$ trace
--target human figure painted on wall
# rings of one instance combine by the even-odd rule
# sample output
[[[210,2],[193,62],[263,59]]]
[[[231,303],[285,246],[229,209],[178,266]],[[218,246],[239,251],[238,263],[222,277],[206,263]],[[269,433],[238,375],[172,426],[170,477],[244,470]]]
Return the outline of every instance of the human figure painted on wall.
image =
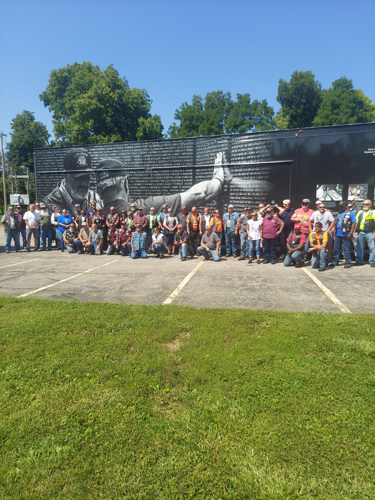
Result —
[[[62,209],[66,209],[73,216],[80,216],[75,206],[78,203],[82,210],[88,211],[92,202],[102,205],[102,200],[98,193],[89,188],[90,184],[91,158],[89,152],[84,148],[74,148],[66,153],[64,160],[64,178],[54,190],[43,200],[50,212],[53,213],[57,205]]]

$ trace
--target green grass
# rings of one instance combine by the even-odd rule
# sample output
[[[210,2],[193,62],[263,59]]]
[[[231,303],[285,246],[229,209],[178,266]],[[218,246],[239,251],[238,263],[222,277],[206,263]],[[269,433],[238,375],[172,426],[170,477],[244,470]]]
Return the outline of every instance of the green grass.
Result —
[[[146,498],[333,499],[366,499],[375,497],[375,426],[374,422],[375,364],[375,316],[283,313],[239,310],[196,310],[191,308],[60,302],[0,298],[0,383],[0,498],[72,498]]]

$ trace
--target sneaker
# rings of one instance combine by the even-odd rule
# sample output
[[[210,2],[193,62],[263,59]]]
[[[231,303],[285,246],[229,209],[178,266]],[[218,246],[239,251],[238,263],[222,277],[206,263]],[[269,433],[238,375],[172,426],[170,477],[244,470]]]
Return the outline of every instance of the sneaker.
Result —
[[[160,259],[164,258],[164,254],[161,254],[160,257]]]
[[[252,263],[252,259],[249,259],[248,262],[248,264],[251,264]]]
[[[375,263],[371,263],[370,266],[370,267],[375,268]]]
[[[239,257],[238,260],[239,261],[245,260],[245,258],[241,257]]]
[[[28,247],[26,247],[26,250],[29,252],[32,250]]]
[[[318,271],[325,271],[325,267],[321,267],[321,269],[320,267]]]
[[[180,260],[185,261],[186,261],[186,257],[184,257]]]
[[[260,260],[257,260],[257,264],[261,264]]]
[[[10,253],[10,251],[8,250],[6,250],[6,253]]]
[[[348,263],[344,265],[345,270],[346,269],[351,268],[351,265]]]
[[[37,250],[38,252],[38,248],[34,248],[35,253]]]
[[[365,265],[365,263],[363,262],[358,262],[357,260],[356,265],[359,266]]]
[[[263,264],[267,264],[271,262],[268,260],[263,260]]]
[[[277,261],[273,260],[272,259],[271,264],[276,264],[276,262]]]

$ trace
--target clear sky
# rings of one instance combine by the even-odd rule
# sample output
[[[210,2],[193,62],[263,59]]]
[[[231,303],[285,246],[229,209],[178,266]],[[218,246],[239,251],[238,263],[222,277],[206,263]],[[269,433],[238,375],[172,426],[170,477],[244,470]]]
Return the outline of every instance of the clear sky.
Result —
[[[76,62],[89,61],[103,69],[112,63],[122,77],[127,77],[130,87],[145,88],[153,101],[152,113],[160,114],[165,132],[174,120],[174,111],[185,101],[190,102],[193,94],[205,95],[209,91],[220,90],[229,91],[235,99],[236,93],[250,93],[252,99],[266,99],[275,110],[280,109],[276,100],[279,77],[288,80],[295,70],[310,70],[326,89],[341,75],[352,79],[355,88],[360,88],[375,103],[375,0],[316,0],[312,1],[276,0],[198,0],[173,1],[83,0],[2,0],[1,5],[1,28],[0,130],[9,135],[6,139],[10,143],[11,120],[25,109],[34,112],[37,120],[43,122],[52,134],[52,116],[39,99],[39,94],[46,89],[51,71]]]

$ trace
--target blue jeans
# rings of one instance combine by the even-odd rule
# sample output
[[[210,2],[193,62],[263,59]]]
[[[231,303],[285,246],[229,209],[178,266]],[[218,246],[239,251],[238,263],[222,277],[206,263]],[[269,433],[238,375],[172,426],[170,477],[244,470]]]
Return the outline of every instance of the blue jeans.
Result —
[[[132,259],[136,259],[140,257],[143,259],[146,259],[147,257],[147,252],[144,250],[136,250],[133,252],[131,252],[131,257]]]
[[[313,252],[312,257],[312,268],[316,269],[317,268],[325,268],[326,266],[326,249],[323,249],[314,254]]]
[[[114,242],[114,243],[108,246],[107,251],[106,250],[107,255],[113,255],[111,254],[115,253],[116,247],[116,242]]]
[[[164,244],[155,244],[154,247],[154,253],[158,255],[164,255],[166,249],[165,248]]]
[[[310,242],[309,240],[310,232],[309,234],[305,234],[306,238],[306,241],[304,247],[304,252],[307,257],[308,254],[308,250],[310,246]]]
[[[183,244],[179,245],[179,257],[182,258],[187,258],[189,254],[188,247],[187,243],[181,243]]]
[[[198,250],[202,256],[203,255],[205,259],[209,259],[209,255],[206,249],[199,245]],[[220,256],[216,254],[216,249],[214,250],[210,250],[210,253],[214,261],[219,261],[220,257]]]
[[[78,247],[76,243],[77,239],[73,244],[73,246],[71,247],[68,245],[66,245],[66,246],[68,253],[76,253],[78,251]]]
[[[240,242],[241,254],[240,254],[242,258],[246,258],[248,255],[248,236],[246,231],[241,230],[240,233]]]
[[[124,256],[130,256],[131,252],[131,245],[130,240],[129,242],[125,244],[125,246],[121,245],[123,244],[120,245],[121,255]]]
[[[165,236],[164,238],[167,246],[170,246],[171,248],[170,250],[172,251],[172,247],[174,243],[174,237],[175,237],[174,233],[168,233],[170,234],[165,234]]]
[[[22,229],[20,229],[20,231],[22,238],[23,242],[23,246],[25,249],[27,245],[26,236],[26,228]]]
[[[221,257],[221,246],[223,233],[221,232],[216,232],[216,234],[218,237],[220,241],[219,254]]]
[[[19,239],[20,234],[19,231],[14,230],[10,230],[10,232],[9,233],[5,233],[6,237],[6,251],[10,251],[11,249],[11,242],[13,238],[15,245],[15,247],[16,251],[20,250],[20,246]]]
[[[256,256],[259,257],[260,257],[260,239],[258,240],[254,240],[254,239],[250,241],[249,239],[248,243],[249,253],[249,257],[253,258],[253,254],[255,251]]]
[[[351,262],[351,254],[350,250],[351,246],[351,239],[347,240],[345,235],[345,237],[335,235],[334,246],[333,261],[334,265],[339,263],[339,258],[342,245],[343,247],[343,252],[345,261],[350,264]]]
[[[44,249],[46,248],[46,239],[48,242],[48,248],[52,248],[52,229],[46,230],[41,229],[41,248]]]
[[[263,238],[264,259],[264,260],[269,261],[276,261],[277,256],[276,252],[276,248],[277,238]]]
[[[295,251],[291,254],[289,254],[287,253],[283,262],[284,266],[286,267],[290,266],[293,262],[294,261],[299,264],[302,264],[302,257],[303,253],[302,250],[297,250],[299,251]]]
[[[58,229],[56,231],[57,245],[60,249],[64,248],[63,235],[63,233],[65,232]]]
[[[102,246],[99,250],[98,248],[98,244],[91,242],[88,251],[89,254],[93,254],[97,255],[102,254]]]
[[[364,263],[363,256],[366,241],[369,248],[369,263],[371,264],[375,263],[375,243],[373,238],[374,236],[374,232],[365,232],[361,231],[357,233],[357,262]]]
[[[153,233],[153,229],[147,229],[147,239],[149,247],[148,248],[148,252],[151,252],[152,238]]]
[[[227,255],[231,254],[236,255],[237,250],[236,245],[236,241],[235,232],[230,230],[230,228],[226,228],[226,234],[225,232],[226,240],[226,251]]]

